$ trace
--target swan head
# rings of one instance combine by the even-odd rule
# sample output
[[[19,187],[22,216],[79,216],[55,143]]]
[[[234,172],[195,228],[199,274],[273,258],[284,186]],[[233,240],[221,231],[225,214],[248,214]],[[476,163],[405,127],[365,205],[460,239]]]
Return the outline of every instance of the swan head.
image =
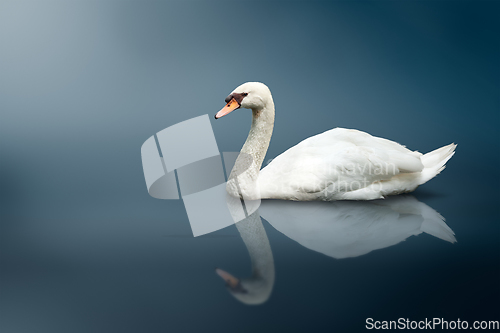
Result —
[[[272,96],[270,90],[265,84],[258,82],[247,82],[237,87],[225,100],[226,106],[215,115],[215,119],[220,118],[239,108],[245,108],[258,111],[267,107],[268,105],[273,104]]]
[[[224,270],[217,268],[216,272],[226,283],[226,287],[231,294],[239,301],[248,305],[258,305],[267,301],[272,291],[273,287],[274,277],[272,281],[266,281],[269,280],[262,277],[254,276],[250,278],[243,279],[239,279]]]

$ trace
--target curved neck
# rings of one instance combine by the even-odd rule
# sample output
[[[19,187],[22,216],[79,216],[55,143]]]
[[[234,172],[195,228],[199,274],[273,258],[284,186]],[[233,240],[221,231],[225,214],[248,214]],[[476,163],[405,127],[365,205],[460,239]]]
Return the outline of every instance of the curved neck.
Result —
[[[269,146],[273,130],[275,116],[274,103],[271,102],[268,106],[260,110],[252,110],[252,124],[246,141],[241,150],[241,152],[251,155],[253,159],[253,163],[252,167],[259,171],[264,159]]]
[[[275,113],[274,104],[271,97],[263,109],[252,109],[252,124],[246,141],[242,148],[229,177],[228,184],[228,190],[230,194],[248,199],[259,199],[261,193],[256,188],[258,175],[268,149],[273,130]],[[237,178],[237,185],[232,184],[231,180]]]

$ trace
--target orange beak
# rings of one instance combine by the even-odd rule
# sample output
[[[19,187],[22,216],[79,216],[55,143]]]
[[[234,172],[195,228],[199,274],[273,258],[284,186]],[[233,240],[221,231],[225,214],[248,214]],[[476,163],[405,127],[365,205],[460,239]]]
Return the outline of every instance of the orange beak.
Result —
[[[221,118],[222,117],[239,108],[240,108],[240,104],[233,98],[228,104],[215,115],[215,119]]]

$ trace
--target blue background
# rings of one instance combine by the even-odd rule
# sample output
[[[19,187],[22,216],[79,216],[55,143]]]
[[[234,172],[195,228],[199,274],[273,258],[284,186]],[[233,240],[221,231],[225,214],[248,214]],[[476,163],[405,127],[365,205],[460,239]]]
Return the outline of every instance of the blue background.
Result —
[[[500,303],[499,152],[500,79],[499,3],[494,1],[337,1],[327,2],[57,1],[1,1],[0,6],[0,138],[1,167],[0,280],[0,328],[5,332],[163,332],[228,330],[241,332],[335,330],[363,331],[366,317],[385,320],[434,318],[477,320],[498,320]],[[247,307],[232,298],[212,269],[218,265],[240,276],[249,275],[249,257],[235,227],[193,239],[182,201],[163,201],[150,198],[144,185],[139,147],[151,135],[178,122],[204,114],[214,115],[224,104],[224,98],[240,83],[259,80],[271,87],[276,107],[276,125],[267,158],[272,158],[307,137],[338,126],[358,129],[399,142],[424,153],[453,142],[458,143],[457,152],[441,175],[416,191],[415,196],[444,215],[459,241],[452,245],[427,235],[409,238],[406,242],[353,259],[336,260],[303,248],[265,223],[276,263],[277,279],[271,300],[259,307]],[[212,123],[220,151],[239,151],[250,127],[251,111],[240,110]]]

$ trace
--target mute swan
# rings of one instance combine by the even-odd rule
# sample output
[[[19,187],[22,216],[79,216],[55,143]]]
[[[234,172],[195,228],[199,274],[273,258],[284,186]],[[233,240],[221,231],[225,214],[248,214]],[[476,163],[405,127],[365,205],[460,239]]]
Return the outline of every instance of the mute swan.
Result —
[[[325,201],[344,200],[371,200],[412,191],[437,175],[445,168],[445,163],[453,156],[456,145],[452,143],[424,155],[416,151],[412,151],[395,142],[374,136],[358,130],[336,128],[306,139],[286,151],[274,159],[264,169],[260,169],[269,145],[273,129],[275,111],[273,99],[269,88],[262,83],[248,82],[237,87],[226,99],[226,106],[215,115],[216,120],[239,108],[251,109],[253,115],[251,129],[227,183],[227,192],[233,196],[252,200],[263,199],[279,199],[301,201],[321,200]]]
[[[216,273],[226,282],[226,286],[232,295],[241,302],[250,305],[256,305],[264,303],[270,296],[274,285],[275,273],[274,261],[271,248],[258,211],[255,212],[242,221],[235,224],[246,246],[250,256],[252,268],[252,276],[248,278],[239,279],[224,270],[217,268]]]

